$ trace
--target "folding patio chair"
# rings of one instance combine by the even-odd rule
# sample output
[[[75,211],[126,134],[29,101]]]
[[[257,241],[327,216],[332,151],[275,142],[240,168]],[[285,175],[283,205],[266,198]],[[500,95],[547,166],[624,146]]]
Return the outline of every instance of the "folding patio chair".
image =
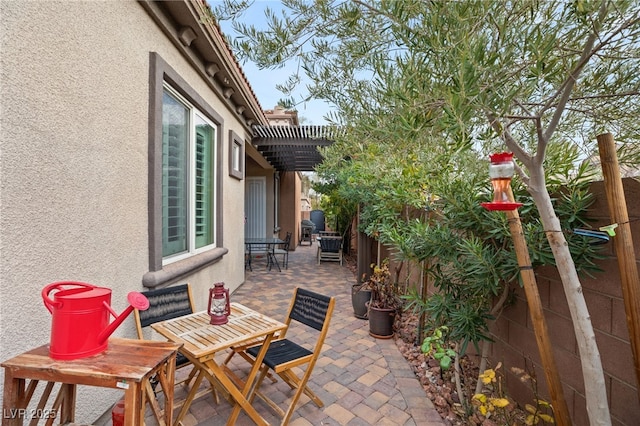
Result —
[[[262,363],[261,371],[255,385],[251,401],[258,395],[275,411],[283,417],[281,425],[287,425],[303,392],[320,408],[324,405],[320,399],[307,385],[325,340],[335,303],[335,298],[326,296],[300,288],[295,288],[286,320],[287,327],[281,334],[278,339],[271,342]],[[296,391],[286,412],[262,393],[259,389],[270,368],[292,388]],[[308,349],[284,337],[290,329],[293,320],[313,330],[305,330],[318,335],[313,348]],[[258,345],[247,349],[247,353],[254,359],[259,352],[262,345]],[[303,373],[300,378],[293,370],[301,369]]]
[[[282,263],[286,270],[288,267],[289,248],[292,235],[292,232],[287,232],[283,243],[280,248],[275,248],[273,252],[273,256],[282,256]]]
[[[134,309],[134,315],[138,339],[145,340],[143,329],[155,323],[187,315],[194,313],[194,304],[190,284],[183,284],[150,291],[142,292],[149,301],[149,309],[142,311]],[[176,360],[176,370],[191,366],[193,365],[185,356],[178,352]],[[176,385],[181,384],[188,387],[196,372],[193,368],[186,378],[176,380]],[[216,403],[219,402],[215,385],[211,383],[211,392]],[[157,410],[157,406],[154,406],[155,399],[147,389],[148,399],[152,402],[152,408]],[[198,393],[196,396],[197,399],[210,391],[206,390]],[[153,395],[157,392],[152,389]],[[173,405],[180,405],[180,401],[179,403]]]
[[[341,236],[324,236],[319,239],[319,245],[317,251],[317,264],[319,264],[323,261],[335,261],[340,262],[341,266],[343,263],[343,255],[342,244],[343,240]]]

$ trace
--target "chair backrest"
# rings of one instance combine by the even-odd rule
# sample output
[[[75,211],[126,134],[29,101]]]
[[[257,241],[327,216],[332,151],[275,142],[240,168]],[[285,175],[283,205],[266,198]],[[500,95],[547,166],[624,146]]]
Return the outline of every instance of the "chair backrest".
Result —
[[[292,233],[291,232],[287,232],[283,243],[282,246],[283,249],[288,250],[289,248],[292,235]]]
[[[338,232],[334,231],[319,231],[319,236],[321,237],[336,236],[340,236],[340,234]]]
[[[334,252],[336,253],[340,251],[342,244],[342,237],[338,236],[339,237],[333,236],[323,236],[320,240],[320,247],[323,252]]]
[[[326,333],[335,302],[334,298],[323,295],[301,288],[296,288],[291,303],[286,321],[288,326],[292,319],[324,333]]]
[[[141,293],[149,299],[149,309],[142,311],[134,310],[135,321],[139,339],[143,339],[142,328],[158,322],[190,314],[194,312],[194,304],[190,286],[188,283],[155,290],[146,291]]]

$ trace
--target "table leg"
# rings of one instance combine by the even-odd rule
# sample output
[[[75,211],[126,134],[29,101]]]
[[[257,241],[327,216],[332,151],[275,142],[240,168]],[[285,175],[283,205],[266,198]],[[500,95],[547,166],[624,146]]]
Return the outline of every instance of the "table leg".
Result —
[[[124,422],[125,426],[144,425],[144,413],[141,408],[142,402],[142,394],[143,390],[141,382],[130,382],[125,392],[125,399]]]
[[[243,392],[240,391],[224,372],[224,370],[215,361],[211,360],[204,363],[208,369],[226,389],[235,402],[234,409],[226,424],[231,425],[235,424],[241,408],[242,408],[257,425],[262,426],[267,426],[268,424],[249,402]]]
[[[166,376],[166,380],[168,384],[167,389],[164,391],[165,395],[165,407],[164,405],[165,422],[166,426],[172,426],[173,413],[175,373],[176,360],[177,352],[174,353],[167,361],[164,368]]]
[[[248,266],[250,271],[252,271],[252,263],[251,265],[252,259],[251,248],[251,244],[245,244],[245,271],[247,266]]]
[[[75,419],[76,387],[76,385],[63,383],[59,392],[61,396],[62,400],[59,416],[60,416],[60,424],[74,423]]]
[[[32,379],[26,387],[26,379],[13,377],[10,370],[6,368],[5,373],[3,404],[2,426],[17,425],[22,425],[30,416],[27,408],[37,386],[39,381]],[[76,386],[71,384],[62,383],[58,393],[58,397],[50,409],[46,409],[46,403],[49,398],[51,390],[54,386],[54,382],[47,382],[47,386],[36,409],[38,413],[50,412],[52,410],[59,410],[59,412],[48,418],[46,423],[51,424],[54,419],[54,415],[58,417],[60,424],[73,423],[75,414],[75,396]],[[38,422],[37,418],[33,418],[32,422]]]
[[[227,425],[234,425],[242,407],[248,414],[257,424],[267,424],[265,420],[260,416],[248,400],[248,398],[252,392],[252,390],[256,376],[262,364],[262,361],[273,338],[273,332],[265,337],[261,350],[258,354],[244,385],[242,392],[239,396],[232,392],[233,396],[236,401],[236,404],[227,422]],[[216,365],[226,380],[232,386],[229,390],[233,389],[237,393],[238,389],[222,371],[219,366]],[[259,419],[264,423],[258,423]],[[224,386],[228,386],[225,382]]]
[[[204,375],[202,367],[192,360],[194,364],[194,368],[198,368],[199,370],[185,401],[175,421],[175,424],[178,425],[182,420],[187,413],[190,406],[194,399],[203,379]]]
[[[265,250],[267,258],[267,267],[270,272],[272,265],[271,246],[267,244]]]
[[[268,251],[269,265],[269,269],[270,271],[273,264],[274,262],[276,266],[277,267],[279,272],[281,272],[281,267],[280,269],[279,263],[276,257],[274,252],[275,248],[275,245],[271,246],[269,246]]]
[[[159,365],[144,378],[142,382],[142,394],[141,409],[143,414],[146,409],[146,402],[148,402],[154,416],[160,426],[172,426],[173,414],[173,406],[175,382],[175,361],[176,355],[175,353],[163,363]],[[156,378],[158,383],[164,396],[164,404],[161,408],[151,383],[152,376]]]
[[[19,417],[26,407],[27,401],[25,401],[25,379],[15,378],[13,376],[10,369],[5,369],[5,374],[3,398],[3,405],[2,426],[22,425],[23,418]]]

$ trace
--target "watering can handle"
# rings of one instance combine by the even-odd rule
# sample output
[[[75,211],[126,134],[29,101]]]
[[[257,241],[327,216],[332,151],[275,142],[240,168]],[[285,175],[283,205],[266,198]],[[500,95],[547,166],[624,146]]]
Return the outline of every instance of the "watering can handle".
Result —
[[[60,287],[68,285],[73,285],[83,287],[91,288],[95,288],[96,286],[87,283],[71,281],[61,281],[48,284],[42,291],[42,296],[45,307],[49,310],[50,313],[53,313],[53,308],[59,308],[62,306],[62,302],[53,300],[49,297],[49,293],[53,290],[60,289]]]

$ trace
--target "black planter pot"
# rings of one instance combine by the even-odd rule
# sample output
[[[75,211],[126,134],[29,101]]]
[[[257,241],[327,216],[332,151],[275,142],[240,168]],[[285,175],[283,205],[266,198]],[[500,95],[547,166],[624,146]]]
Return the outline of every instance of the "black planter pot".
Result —
[[[375,338],[386,339],[392,338],[394,333],[393,328],[396,313],[395,309],[369,307],[368,312],[369,326],[370,330],[369,334]]]
[[[366,303],[368,303],[371,297],[371,290],[358,290],[355,285],[352,289],[352,304],[354,312],[354,317],[361,319],[367,319],[367,311],[368,309]]]

